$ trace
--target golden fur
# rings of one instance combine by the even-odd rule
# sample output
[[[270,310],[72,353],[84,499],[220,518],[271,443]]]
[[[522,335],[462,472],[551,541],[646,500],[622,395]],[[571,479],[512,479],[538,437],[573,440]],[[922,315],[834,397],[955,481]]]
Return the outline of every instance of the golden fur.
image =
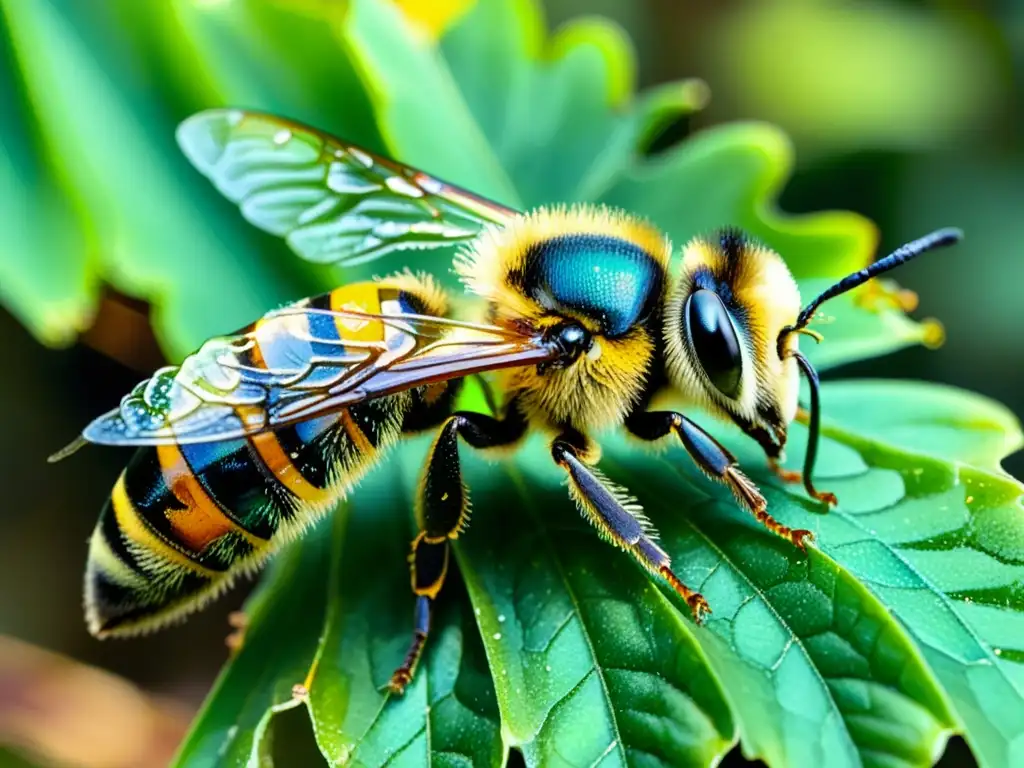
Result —
[[[562,321],[513,285],[510,276],[523,270],[529,247],[555,237],[574,234],[596,234],[612,236],[633,243],[645,251],[664,272],[671,258],[671,243],[645,220],[603,207],[589,206],[542,208],[515,219],[503,228],[491,227],[456,258],[456,269],[468,289],[487,300],[491,312],[487,319],[500,325],[527,322],[539,330]],[[498,375],[499,389],[509,397],[516,397],[528,419],[538,428],[570,425],[582,431],[596,430],[619,425],[641,396],[656,353],[657,340],[644,328],[637,327],[615,340],[599,335],[594,324],[585,317],[575,317],[595,335],[592,352],[565,369],[549,369],[540,374],[535,367],[502,372]]]

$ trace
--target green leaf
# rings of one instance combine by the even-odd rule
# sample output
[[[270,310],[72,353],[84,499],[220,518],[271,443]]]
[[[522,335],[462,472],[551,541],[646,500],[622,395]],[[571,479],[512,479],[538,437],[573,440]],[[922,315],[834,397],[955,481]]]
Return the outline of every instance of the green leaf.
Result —
[[[45,164],[43,182],[57,186],[52,198],[69,200],[82,226],[80,231],[45,217],[20,217],[21,226],[6,230],[19,252],[28,247],[50,255],[36,260],[53,282],[47,293],[34,302],[28,257],[10,262],[12,302],[45,339],[63,340],[89,321],[96,284],[106,281],[125,294],[152,302],[155,331],[172,359],[193,350],[202,339],[240,327],[276,305],[324,290],[338,283],[337,272],[300,263],[282,242],[255,232],[182,156],[173,138],[178,121],[200,108],[256,98],[263,108],[322,123],[322,127],[375,147],[380,143],[366,97],[340,45],[319,26],[263,2],[219,8],[144,9],[137,2],[118,1],[87,10],[72,3],[4,3],[16,66],[38,117],[37,143]],[[326,52],[332,43],[330,82],[348,89],[343,105],[330,110],[313,106],[340,103],[328,84],[294,89],[291,84],[308,77],[308,60],[294,50]],[[77,239],[90,260],[75,257],[75,248],[40,247],[55,237]],[[159,91],[139,89],[133,83],[143,72],[160,85]],[[262,61],[267,71],[239,65],[240,51]],[[305,50],[282,35],[308,33]],[[55,270],[52,260],[78,258],[73,267]],[[168,47],[165,41],[186,36],[193,44]],[[70,328],[54,329],[59,320],[70,316]],[[48,204],[42,192],[32,202]],[[53,50],[52,56],[34,55],[39,50]]]
[[[395,455],[387,466],[372,472],[352,500],[281,556],[281,561],[265,578],[259,594],[245,609],[251,620],[241,652],[228,664],[179,756],[178,765],[207,765],[218,759],[245,762],[270,751],[269,732],[275,714],[305,703],[322,756],[332,765],[382,766],[396,760],[411,765],[502,766],[504,754],[494,690],[475,623],[456,577],[447,586],[451,597],[436,613],[430,642],[418,675],[403,697],[391,700],[380,690],[402,659],[412,636],[412,598],[405,555],[413,533],[406,496],[394,492],[393,476],[403,459]],[[317,589],[304,590],[306,578],[315,580]],[[296,697],[291,693],[297,683],[305,690]]]
[[[655,160],[641,160],[638,147],[657,125],[700,106],[705,94],[699,82],[677,82],[634,97],[633,53],[620,30],[608,22],[589,19],[568,24],[548,43],[536,4],[527,0],[497,0],[478,4],[443,37],[442,50],[466,102],[527,206],[576,201],[599,201],[645,215],[664,229],[679,248],[693,237],[727,225],[739,225],[783,254],[807,299],[868,261],[878,235],[864,218],[837,211],[798,217],[780,215],[771,202],[792,166],[792,148],[775,128],[761,124],[737,125],[709,130]],[[869,309],[849,295],[827,305],[825,311],[836,318],[835,327],[827,327],[829,343],[810,351],[813,362],[823,368],[882,354],[933,338],[935,326],[911,322],[900,309],[884,303]]]
[[[523,749],[530,765],[554,765],[558,756],[578,764],[660,761],[670,765],[706,765],[716,760],[733,744],[734,725],[724,695],[695,639],[692,628],[641,571],[596,538],[592,529],[582,526],[563,489],[549,475],[543,483],[508,466],[501,472],[475,458],[464,463],[475,511],[466,542],[457,545],[458,561],[469,590],[494,676],[506,738]],[[532,442],[526,454],[545,455],[548,451]]]
[[[823,409],[828,421],[861,436],[882,441],[894,447],[938,458],[964,462],[984,469],[999,470],[1001,461],[1024,446],[1020,422],[1007,408],[989,399],[955,387],[914,381],[874,380],[829,382],[822,390]]]
[[[74,237],[78,222],[49,176],[50,167],[34,133],[37,126],[23,81],[17,68],[17,52],[0,3],[0,111],[5,117],[0,123],[0,196],[4,201],[0,216],[0,299],[43,343],[60,346],[70,343],[76,333],[86,329],[91,322],[95,288],[88,278],[89,262],[87,251]]]
[[[942,694],[909,638],[888,612],[849,572],[813,548],[807,556],[770,534],[737,509],[733,499],[717,488],[709,488],[683,453],[676,449],[660,460],[617,447],[611,460],[621,467],[612,476],[637,488],[657,489],[644,495],[649,513],[658,524],[679,576],[706,595],[713,611],[706,631],[698,634],[735,708],[746,755],[762,758],[772,765],[929,765],[939,753],[953,724]],[[767,487],[768,507],[783,524],[808,527],[817,534],[819,515],[804,510],[816,506]],[[677,501],[686,498],[684,512]]]
[[[246,607],[249,622],[241,649],[225,668],[177,755],[175,764],[179,766],[243,766],[251,764],[259,754],[275,713],[302,704],[301,700],[293,696],[293,687],[305,680],[316,650],[316,639],[323,624],[333,545],[330,525],[321,525],[279,555]]]
[[[414,598],[410,590],[406,557],[412,533],[409,498],[395,491],[394,477],[404,458],[394,455],[386,466],[377,470],[364,482],[348,506],[347,523],[337,536],[334,565],[329,581],[329,608],[318,646],[316,662],[308,681],[310,710],[318,743],[330,764],[383,765],[398,757],[407,765],[450,765],[501,766],[504,755],[493,688],[474,621],[455,581],[451,586],[455,599],[443,604],[433,619],[431,641],[416,679],[401,698],[389,700],[380,690],[401,662],[411,640]]]
[[[479,2],[442,39],[442,51],[463,96],[527,206],[595,199],[600,190],[631,161],[641,137],[647,137],[654,128],[702,104],[706,94],[703,85],[694,81],[674,83],[661,87],[637,104],[627,104],[634,90],[635,64],[632,49],[622,30],[606,20],[595,18],[578,20],[561,29],[550,41],[545,40],[543,21],[535,3],[522,0]]]
[[[1021,758],[1024,729],[1024,686],[1021,681],[1020,627],[1022,619],[1021,581],[1024,576],[1024,486],[1004,475],[895,448],[831,426],[824,447],[832,456],[820,473],[820,484],[839,494],[840,506],[826,515],[809,514],[803,507],[785,523],[813,527],[821,547],[870,588],[907,627],[949,698],[965,736],[983,766],[1012,765]],[[846,403],[868,423],[882,418],[867,415],[880,407],[875,399],[866,397]],[[794,462],[798,462],[805,432],[794,426]],[[938,423],[958,419],[963,409],[951,404]]]
[[[347,140],[377,153],[384,149],[368,94],[363,87],[355,66],[346,54],[337,31],[346,14],[342,3],[323,4],[313,13],[301,13],[289,4],[263,1],[183,5],[180,20],[203,63],[206,76],[216,85],[220,100],[203,106],[216,107],[234,106],[253,109],[289,117],[325,131],[336,132]],[[181,66],[175,72],[188,76],[191,69]]]
[[[389,3],[378,0],[352,0],[343,35],[374,103],[381,131],[388,145],[403,162],[468,188],[476,193],[512,207],[519,207],[519,198],[502,167],[487,146],[486,139],[473,119],[436,49],[406,24],[397,9]],[[456,147],[458,151],[437,151],[446,147]]]

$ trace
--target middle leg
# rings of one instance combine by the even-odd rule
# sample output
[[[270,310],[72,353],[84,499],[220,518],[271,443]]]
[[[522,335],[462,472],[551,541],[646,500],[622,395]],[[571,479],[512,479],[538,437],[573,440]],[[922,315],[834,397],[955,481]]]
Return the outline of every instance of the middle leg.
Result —
[[[644,440],[653,441],[661,439],[674,432],[701,471],[709,477],[725,484],[741,504],[765,527],[804,550],[804,540],[813,538],[811,531],[804,529],[794,529],[777,522],[767,510],[767,503],[757,486],[740,470],[733,455],[697,424],[679,413],[670,411],[641,411],[630,416],[625,424],[632,434]]]
[[[684,584],[672,570],[670,557],[655,541],[657,534],[635,499],[624,489],[612,483],[585,460],[591,454],[585,437],[574,431],[567,431],[558,436],[552,444],[552,457],[568,476],[570,493],[584,517],[596,527],[600,535],[611,543],[630,553],[646,570],[665,579],[690,607],[695,621],[699,624],[710,609],[704,597]]]

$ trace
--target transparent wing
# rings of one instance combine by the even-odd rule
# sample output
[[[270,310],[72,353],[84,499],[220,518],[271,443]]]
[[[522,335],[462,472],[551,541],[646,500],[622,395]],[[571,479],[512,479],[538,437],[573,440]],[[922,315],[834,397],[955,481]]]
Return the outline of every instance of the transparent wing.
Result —
[[[269,314],[246,333],[212,339],[177,367],[165,367],[135,387],[116,408],[87,425],[80,439],[52,459],[62,458],[86,442],[114,445],[146,445],[205,442],[234,439],[320,416],[350,405],[422,385],[494,369],[535,364],[556,359],[558,350],[539,336],[522,334],[502,328],[418,315],[392,315],[290,307]],[[338,323],[358,332],[374,322],[382,325],[368,334],[382,341],[339,340]]]
[[[239,205],[243,216],[254,225],[284,238],[299,256],[312,262],[351,265],[373,260],[395,250],[444,246],[473,239],[487,223],[503,224],[516,212],[402,164],[380,157],[304,125],[273,116],[238,110],[209,110],[190,117],[180,125],[176,136],[185,155],[227,198]]]

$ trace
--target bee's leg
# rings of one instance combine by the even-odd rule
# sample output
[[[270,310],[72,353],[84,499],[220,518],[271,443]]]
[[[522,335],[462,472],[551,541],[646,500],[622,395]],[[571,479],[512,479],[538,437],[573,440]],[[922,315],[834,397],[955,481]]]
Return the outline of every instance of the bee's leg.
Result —
[[[766,455],[770,469],[783,482],[789,484],[802,483],[810,496],[831,506],[839,503],[834,493],[826,491],[818,491],[813,483],[803,472],[784,468],[779,464],[782,457],[782,446],[771,437],[767,430],[758,427],[744,429],[746,434],[754,439],[762,448]],[[810,420],[809,413],[801,408],[798,412],[798,418],[805,422]],[[816,432],[817,428],[812,426],[812,433]]]
[[[767,503],[757,487],[739,468],[733,455],[715,439],[694,422],[679,413],[667,411],[633,413],[626,421],[627,429],[639,438],[652,441],[660,439],[674,432],[701,471],[711,478],[724,483],[733,493],[739,502],[765,527],[803,549],[805,540],[814,537],[807,529],[793,529],[778,522],[767,512]]]
[[[470,510],[468,491],[462,479],[458,448],[459,437],[478,449],[513,444],[525,433],[527,423],[513,406],[507,417],[502,420],[478,413],[456,412],[444,422],[430,450],[418,488],[416,502],[416,516],[420,531],[413,541],[410,561],[412,590],[416,596],[413,639],[403,664],[394,672],[388,684],[390,692],[401,694],[412,678],[423,651],[430,628],[433,602],[442,588],[448,570],[450,555],[450,542],[458,537],[467,522]]]
[[[760,445],[766,456],[768,465],[771,470],[784,484],[796,484],[803,482],[803,474],[798,470],[790,470],[781,466],[782,454],[782,445],[774,439],[768,431],[762,427],[749,426],[744,428],[744,432]]]
[[[782,458],[782,447],[764,427],[749,426],[744,428],[744,432],[750,437],[755,440],[765,453],[769,467],[776,476],[783,482],[789,484],[802,483],[803,476],[800,471],[787,469],[781,466],[780,462]]]
[[[630,553],[646,570],[665,579],[686,602],[698,624],[710,609],[704,597],[684,584],[671,569],[671,558],[655,541],[656,533],[637,502],[625,489],[613,484],[596,469],[587,465],[585,458],[588,454],[586,440],[575,431],[561,434],[552,444],[552,455],[556,463],[565,470],[568,476],[570,493],[584,517],[596,527],[600,535],[611,543]]]
[[[778,458],[768,456],[768,465],[771,470],[783,483],[790,484],[798,484],[803,482],[803,475],[801,471],[788,469],[781,465]]]

